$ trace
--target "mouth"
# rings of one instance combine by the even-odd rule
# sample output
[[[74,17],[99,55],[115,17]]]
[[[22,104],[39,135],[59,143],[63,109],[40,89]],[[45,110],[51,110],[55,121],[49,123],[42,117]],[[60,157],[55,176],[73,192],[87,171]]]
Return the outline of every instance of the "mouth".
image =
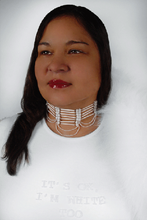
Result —
[[[55,89],[58,88],[56,89],[60,88],[59,89],[68,87],[72,84],[65,81],[58,79],[54,79],[48,82],[48,83],[51,88]]]

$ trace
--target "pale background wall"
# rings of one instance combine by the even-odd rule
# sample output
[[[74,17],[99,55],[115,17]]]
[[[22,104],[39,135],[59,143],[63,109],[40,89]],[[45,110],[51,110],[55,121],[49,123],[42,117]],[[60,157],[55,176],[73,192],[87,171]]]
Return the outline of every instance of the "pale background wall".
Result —
[[[104,23],[108,31],[112,53],[113,62],[113,66],[129,76],[130,78],[136,85],[145,88],[147,84],[147,40],[147,29],[146,25],[147,17],[146,12],[147,4],[146,0],[68,0],[26,0],[22,1],[18,0],[0,0],[0,118],[13,115],[21,111],[20,102],[22,95],[25,78],[36,32],[39,25],[44,16],[51,10],[56,7],[63,4],[74,4],[84,6],[90,9],[100,17]]]

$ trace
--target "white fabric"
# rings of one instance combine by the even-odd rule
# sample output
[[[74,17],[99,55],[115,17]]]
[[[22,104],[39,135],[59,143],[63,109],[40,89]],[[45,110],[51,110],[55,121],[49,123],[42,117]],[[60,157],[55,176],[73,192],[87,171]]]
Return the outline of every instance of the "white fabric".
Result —
[[[0,167],[1,171],[0,204],[0,212],[1,220],[50,220],[71,219],[92,220],[96,219],[103,220],[130,220],[130,217],[126,207],[120,187],[116,177],[112,170],[108,160],[105,158],[105,151],[99,140],[100,127],[90,134],[86,136],[78,138],[66,138],[55,134],[48,128],[44,120],[43,120],[37,124],[29,144],[29,148],[31,161],[29,165],[22,166],[17,176],[13,177],[7,174],[4,160],[0,162]],[[8,125],[11,127],[12,118],[1,121],[1,129],[5,130]]]
[[[147,88],[141,88],[135,84],[131,83],[127,76],[123,77],[118,72],[113,77],[113,88],[107,106],[101,110],[103,117],[100,127],[92,133],[84,137],[78,138],[65,138],[55,134],[49,129],[43,120],[38,123],[34,131],[29,144],[30,158],[31,160],[29,165],[22,166],[17,176],[12,177],[7,174],[5,161],[0,160],[0,220],[64,220],[76,219],[87,220],[147,220],[147,101]],[[5,143],[9,131],[16,117],[13,117],[0,122],[0,147]]]

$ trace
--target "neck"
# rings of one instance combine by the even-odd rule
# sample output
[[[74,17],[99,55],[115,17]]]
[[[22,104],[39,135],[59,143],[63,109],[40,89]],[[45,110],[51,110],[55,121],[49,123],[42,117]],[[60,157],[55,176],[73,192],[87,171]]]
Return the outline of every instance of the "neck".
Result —
[[[64,109],[56,107],[47,102],[47,109],[48,113],[47,118],[47,124],[54,132],[63,136],[69,137],[73,136],[76,137],[83,136],[91,132],[97,128],[98,127],[97,118],[98,120],[97,109],[97,101],[96,101],[90,105],[87,106],[87,107],[80,109],[74,109],[76,110],[70,109]]]

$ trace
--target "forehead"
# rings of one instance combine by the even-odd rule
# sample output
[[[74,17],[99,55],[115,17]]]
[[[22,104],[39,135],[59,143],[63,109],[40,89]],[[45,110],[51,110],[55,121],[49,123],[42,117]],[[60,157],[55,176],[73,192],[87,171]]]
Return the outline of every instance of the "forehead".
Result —
[[[65,16],[61,17],[58,17],[52,20],[46,27],[43,34],[42,39],[47,40],[47,38],[54,39],[54,40],[59,38],[60,40],[63,39],[70,38],[74,38],[78,40],[86,40],[93,41],[93,40],[90,35],[87,31],[77,20],[77,19],[71,16]]]

